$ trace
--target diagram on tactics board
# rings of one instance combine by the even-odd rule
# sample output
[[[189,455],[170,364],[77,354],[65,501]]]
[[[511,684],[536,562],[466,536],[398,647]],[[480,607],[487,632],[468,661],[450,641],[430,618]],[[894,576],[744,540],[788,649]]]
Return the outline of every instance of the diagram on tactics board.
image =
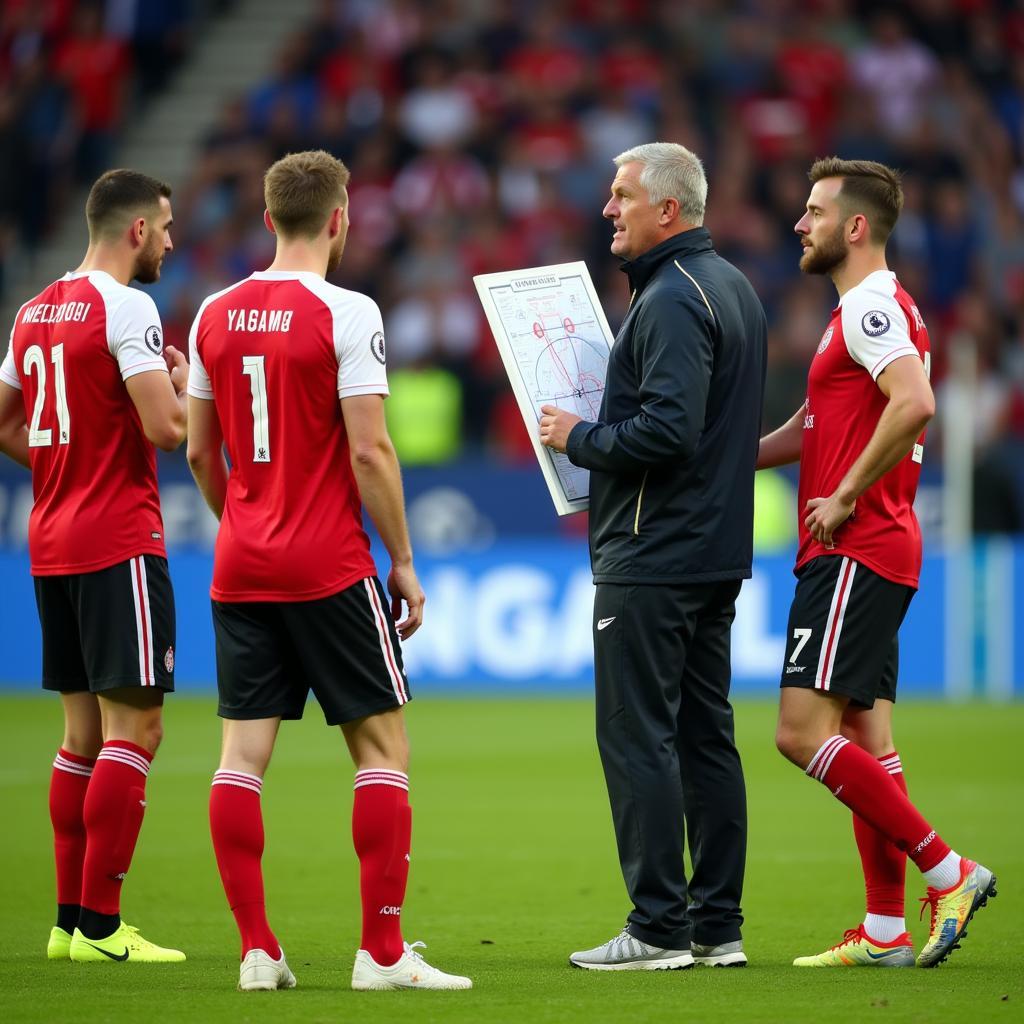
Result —
[[[589,472],[573,465],[566,457],[542,446],[537,436],[542,405],[553,404],[591,422],[598,419],[612,341],[612,336],[585,263],[573,263],[479,276],[473,279],[559,515],[587,509],[589,494]]]

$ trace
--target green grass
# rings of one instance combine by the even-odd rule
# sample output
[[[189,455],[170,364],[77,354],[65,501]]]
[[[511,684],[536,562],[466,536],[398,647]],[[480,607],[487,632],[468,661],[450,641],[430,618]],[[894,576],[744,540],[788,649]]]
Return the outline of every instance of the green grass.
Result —
[[[861,918],[861,881],[848,815],[825,791],[785,763],[773,749],[774,706],[740,701],[737,716],[751,811],[744,936],[751,964],[747,969],[640,974],[597,974],[569,969],[567,952],[603,941],[619,928],[627,910],[592,733],[590,703],[582,700],[419,700],[409,707],[415,823],[410,890],[403,918],[407,939],[425,939],[432,963],[474,977],[470,993],[354,993],[346,986],[359,935],[356,869],[348,830],[352,773],[338,731],[327,729],[312,705],[304,722],[285,725],[263,795],[268,839],[265,872],[271,919],[300,983],[294,993],[237,994],[237,937],[217,877],[206,821],[207,786],[216,763],[219,728],[210,700],[178,696],[167,702],[165,742],[149,782],[147,819],[124,897],[125,917],[156,941],[186,948],[187,964],[163,967],[50,964],[43,953],[52,914],[52,870],[45,788],[60,726],[57,702],[41,696],[0,698],[4,735],[0,756],[2,910],[0,914],[0,1018],[5,1021],[376,1022],[488,1022],[809,1021],[849,1018],[884,1022],[1021,1020],[1024,1003],[1020,942],[1011,932],[1021,908],[1024,838],[1021,814],[1023,708],[902,703],[898,711],[899,743],[913,797],[955,848],[988,864],[1000,875],[999,898],[977,916],[963,949],[936,971],[799,971],[788,965],[794,955],[822,950]],[[916,920],[919,878],[908,870],[908,914],[918,946],[926,931]]]

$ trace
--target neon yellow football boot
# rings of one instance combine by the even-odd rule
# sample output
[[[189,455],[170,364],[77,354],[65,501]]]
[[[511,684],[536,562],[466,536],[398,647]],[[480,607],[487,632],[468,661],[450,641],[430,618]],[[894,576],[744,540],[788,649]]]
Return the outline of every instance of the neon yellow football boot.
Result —
[[[803,967],[913,967],[915,962],[910,935],[905,932],[890,943],[882,943],[869,937],[861,924],[856,929],[849,929],[845,932],[843,941],[820,954],[796,958],[793,962],[794,966]]]
[[[77,927],[70,942],[70,960],[79,963],[129,962],[148,963],[162,963],[181,962],[186,959],[185,953],[179,950],[161,947],[143,938],[136,928],[122,922],[119,928],[111,935],[102,939],[87,939]]]
[[[47,946],[47,959],[52,960],[65,960],[69,958],[72,935],[60,927],[54,926],[51,931]]]
[[[974,913],[986,904],[988,899],[996,896],[996,878],[990,870],[975,862],[961,857],[961,879],[956,885],[946,890],[938,890],[928,887],[927,894],[922,900],[922,914],[926,906],[931,909],[930,932],[929,939],[918,956],[916,964],[920,967],[935,967],[948,958],[967,934],[966,929]]]

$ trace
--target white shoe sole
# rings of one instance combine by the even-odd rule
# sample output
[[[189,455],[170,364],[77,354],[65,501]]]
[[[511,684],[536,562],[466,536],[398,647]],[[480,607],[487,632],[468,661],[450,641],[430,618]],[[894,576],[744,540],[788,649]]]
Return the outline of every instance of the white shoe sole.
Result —
[[[288,989],[294,989],[296,986],[296,981],[293,975],[292,977],[280,980],[274,979],[256,979],[251,981],[245,982],[240,981],[237,987],[239,991],[245,992],[254,991],[272,991]]]
[[[704,957],[698,956],[694,956],[694,964],[698,966],[717,967],[742,967],[746,966],[748,962],[745,955],[741,950],[715,956],[708,956]]]
[[[472,983],[468,984],[398,984],[381,980],[368,981],[353,979],[350,987],[356,991],[412,991],[416,990],[429,991],[464,991],[472,988]]]
[[[641,960],[612,964],[602,964],[576,961],[570,957],[569,961],[571,966],[586,970],[609,971],[641,971],[664,970],[682,970],[692,968],[695,962],[691,954],[687,953],[676,957],[657,960]]]

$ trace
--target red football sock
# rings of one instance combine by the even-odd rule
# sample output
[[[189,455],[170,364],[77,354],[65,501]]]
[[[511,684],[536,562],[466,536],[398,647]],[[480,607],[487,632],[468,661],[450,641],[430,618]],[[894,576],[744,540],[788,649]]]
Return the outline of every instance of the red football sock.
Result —
[[[854,833],[862,864],[866,894],[866,913],[894,917],[904,917],[906,853],[895,846],[862,818],[854,813],[853,820]],[[903,793],[907,794],[907,787],[898,753],[894,752],[877,759]]]
[[[825,741],[811,760],[804,772],[820,781],[846,806],[908,855],[922,872],[931,869],[949,853],[950,849],[921,815],[882,765],[863,749],[837,734]]]
[[[49,809],[54,836],[57,904],[81,905],[82,874],[86,847],[86,831],[83,815],[84,804],[95,760],[71,753],[61,748],[54,761],[49,794]]]
[[[129,868],[145,812],[145,786],[152,755],[142,747],[125,740],[115,740],[104,743],[96,762],[84,802],[83,815],[87,838],[82,877],[81,906],[99,914],[118,915],[121,885]]]
[[[363,920],[361,945],[379,965],[388,966],[398,962],[404,951],[400,917],[408,878],[411,831],[411,809],[408,803],[408,777],[404,773],[391,770],[363,770],[356,773],[352,825],[355,850],[360,861],[360,884]]]
[[[280,947],[267,921],[261,863],[264,847],[264,835],[260,797],[263,779],[253,774],[222,769],[216,772],[212,783],[209,809],[211,833],[218,866],[225,892],[241,936],[242,957],[252,949],[262,949],[277,960],[281,955]]]

